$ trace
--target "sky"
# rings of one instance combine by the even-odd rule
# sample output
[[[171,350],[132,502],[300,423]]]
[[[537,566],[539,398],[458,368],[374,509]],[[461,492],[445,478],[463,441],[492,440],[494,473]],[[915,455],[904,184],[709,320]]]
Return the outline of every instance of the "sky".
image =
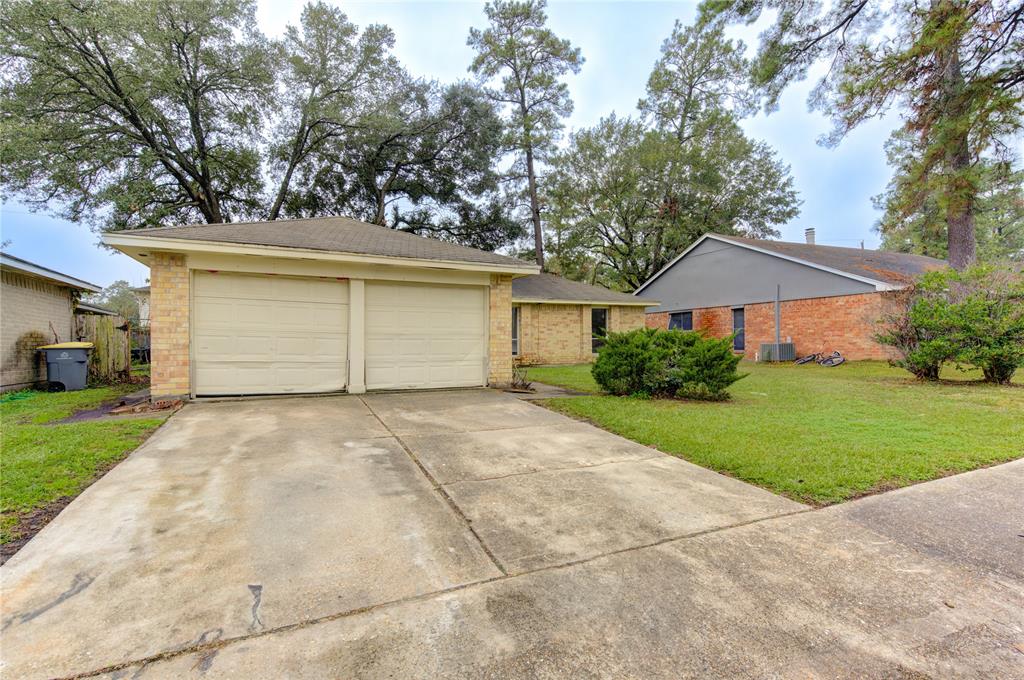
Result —
[[[808,111],[806,100],[812,81],[791,85],[781,100],[779,110],[767,116],[763,112],[742,122],[749,136],[767,142],[789,167],[802,203],[801,214],[780,228],[782,240],[803,241],[805,227],[815,227],[818,244],[875,248],[880,240],[872,229],[879,216],[870,199],[882,192],[890,176],[882,145],[899,121],[895,116],[861,125],[836,148],[821,147],[815,141],[831,128],[825,116]],[[551,0],[548,9],[550,29],[580,48],[586,61],[580,73],[566,78],[576,109],[566,121],[566,133],[593,125],[613,111],[621,115],[633,115],[663,41],[671,32],[674,20],[692,23],[698,2],[603,2]],[[336,2],[359,27],[381,22],[393,28],[396,38],[395,54],[413,74],[448,82],[471,77],[466,71],[474,53],[465,45],[470,26],[484,26],[483,2],[378,2]],[[6,252],[103,286],[121,278],[140,286],[148,279],[148,267],[98,245],[98,237],[86,227],[30,211],[13,196],[5,196],[0,212],[0,240],[9,242]],[[298,23],[303,3],[286,0],[260,0],[256,16],[264,33],[278,37],[288,23]],[[753,50],[757,41],[758,27],[737,27],[733,33]]]

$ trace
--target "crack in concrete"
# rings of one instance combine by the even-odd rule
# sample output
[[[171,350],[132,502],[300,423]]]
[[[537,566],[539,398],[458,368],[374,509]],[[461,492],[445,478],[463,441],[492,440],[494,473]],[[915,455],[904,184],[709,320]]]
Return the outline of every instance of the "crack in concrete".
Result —
[[[584,469],[594,468],[603,466],[646,461],[665,457],[665,454],[659,452],[654,455],[641,458],[629,458],[606,461],[599,463],[561,467],[541,468],[533,470],[490,477],[460,479],[448,482],[444,482],[442,486],[449,486],[458,484],[493,481],[514,477],[550,472],[570,471]]]
[[[433,488],[445,501],[477,541],[481,548],[503,576],[509,573],[474,528],[471,521],[427,469],[402,438],[392,430],[365,400],[360,396],[360,401],[380,423],[395,439],[429,482]]]
[[[484,585],[516,579],[540,573],[567,569],[609,557],[631,552],[644,550],[675,542],[746,527],[755,524],[788,518],[796,515],[820,511],[824,509],[808,507],[794,511],[670,537],[647,543],[606,552],[572,561],[509,574],[469,582],[430,592],[369,605],[315,618],[250,633],[199,644],[112,665],[94,670],[63,677],[58,680],[81,680],[130,668],[139,665],[143,668],[152,664],[189,654],[200,654],[211,659],[220,649],[233,644],[273,635],[280,634],[371,612],[423,601]]]

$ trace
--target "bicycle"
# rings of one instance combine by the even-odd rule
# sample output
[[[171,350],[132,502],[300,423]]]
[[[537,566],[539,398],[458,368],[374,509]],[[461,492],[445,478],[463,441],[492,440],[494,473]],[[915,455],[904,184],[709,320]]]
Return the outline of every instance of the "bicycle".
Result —
[[[834,367],[845,363],[846,359],[838,351],[834,351],[831,355],[825,356],[820,353],[815,353],[799,358],[794,361],[795,365],[802,365],[813,362],[825,367]]]

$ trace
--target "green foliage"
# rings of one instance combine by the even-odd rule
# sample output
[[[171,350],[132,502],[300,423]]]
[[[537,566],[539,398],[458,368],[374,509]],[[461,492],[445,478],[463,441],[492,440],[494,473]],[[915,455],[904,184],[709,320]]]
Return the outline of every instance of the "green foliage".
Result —
[[[118,280],[109,285],[100,292],[83,298],[86,301],[115,311],[123,318],[135,324],[139,323],[139,302],[136,294],[128,282],[124,280]]]
[[[920,151],[900,164],[898,174],[900,212],[907,215],[919,209],[934,210],[944,221],[949,261],[960,270],[975,261],[975,220],[979,214],[985,156],[1013,146],[1024,119],[1024,27],[1019,0],[935,0],[927,3],[842,0],[826,3],[791,0],[704,0],[699,20],[709,22],[723,19],[751,24],[768,15],[773,18],[761,35],[760,47],[750,72],[767,110],[777,108],[782,93],[790,83],[804,79],[815,65],[829,64],[809,97],[809,105],[833,118],[834,131],[822,141],[836,143],[865,120],[880,117],[897,107],[904,122],[902,132],[920,141]],[[933,229],[933,220],[921,225]]]
[[[678,24],[662,47],[662,54],[650,76],[646,97],[639,105],[646,118],[637,120],[609,115],[594,127],[574,133],[567,148],[552,157],[552,168],[544,187],[548,213],[549,245],[555,254],[552,270],[589,272],[592,279],[623,290],[635,289],[703,234],[710,231],[756,237],[778,236],[774,227],[797,215],[799,203],[787,168],[767,145],[747,138],[736,119],[752,110],[744,76],[743,46],[726,39],[722,24],[684,27]]]
[[[901,356],[891,363],[908,370],[921,379],[937,380],[943,363],[948,362],[978,367],[988,382],[1008,384],[1016,369],[1024,365],[1024,275],[1011,269],[986,266],[977,266],[961,272],[951,270],[931,272],[922,277],[907,294],[900,310],[883,319],[884,329],[877,337],[879,342],[895,347]]]
[[[728,387],[745,375],[736,371],[742,356],[732,352],[733,337],[719,338],[707,338],[698,336],[692,344],[675,357],[675,367],[668,372],[672,386],[679,385],[675,392],[675,396],[689,399],[711,401],[723,401],[729,398]]]
[[[731,351],[731,338],[720,339],[706,338],[695,332],[644,328],[621,333],[610,333],[592,368],[593,379],[607,392],[616,395],[674,397],[718,401],[729,399],[727,387],[744,376],[736,371],[740,358]]]
[[[511,119],[507,127],[506,145],[516,151],[516,159],[507,179],[518,181],[530,205],[530,220],[534,230],[534,246],[537,263],[544,265],[543,240],[538,183],[538,166],[554,148],[563,125],[561,120],[572,113],[573,105],[566,84],[559,79],[569,73],[578,73],[584,61],[579,49],[572,46],[568,40],[558,38],[546,25],[545,0],[494,0],[484,5],[489,27],[483,30],[471,28],[467,43],[477,54],[468,69],[485,82],[499,79],[496,87],[487,91],[492,100],[509,111]]]
[[[882,249],[924,255],[941,259],[948,258],[947,224],[937,197],[938,186],[922,192],[912,170],[919,163],[922,150],[919,138],[904,131],[894,134],[886,145],[886,153],[894,174],[885,191],[874,198],[875,208],[885,212],[875,228],[882,235]],[[979,159],[976,169],[978,192],[975,208],[975,236],[977,243],[977,257],[980,262],[993,262],[1008,258],[1024,261],[1024,170],[1014,168],[1018,158],[1005,149],[993,157]]]
[[[83,0],[27,0],[0,4],[0,46],[5,58],[0,97],[5,132],[0,147],[0,183],[31,206],[105,230],[188,223],[346,214],[384,225],[488,249],[509,245],[524,233],[513,217],[512,200],[499,189],[499,168],[505,148],[505,129],[493,103],[477,87],[463,82],[448,86],[411,77],[391,53],[395,38],[387,26],[371,25],[360,32],[341,11],[321,1],[307,3],[297,26],[287,26],[281,39],[271,40],[257,29],[254,0]]]
[[[255,3],[248,0],[167,0],[89,0],[74,3],[61,0],[33,0],[0,4],[0,50],[5,56],[0,105],[4,121],[2,183],[6,189],[19,193],[28,203],[57,212],[67,219],[115,228],[132,228],[168,222],[220,222],[258,212],[262,187],[257,140],[263,114],[272,105],[274,60],[265,38],[256,29]]]

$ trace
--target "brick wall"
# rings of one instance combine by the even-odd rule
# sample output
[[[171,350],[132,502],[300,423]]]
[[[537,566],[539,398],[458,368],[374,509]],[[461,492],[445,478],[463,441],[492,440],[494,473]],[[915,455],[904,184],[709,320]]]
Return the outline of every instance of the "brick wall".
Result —
[[[536,304],[524,303],[517,305],[520,309],[520,352],[515,361],[523,365],[552,364],[571,364],[593,361],[592,344],[591,305],[551,304]],[[608,324],[610,332],[619,332],[644,326],[644,307],[609,306]]]
[[[643,327],[645,324],[645,317],[644,308],[639,306],[614,306],[610,308],[609,330],[612,332],[621,332]]]
[[[73,335],[73,301],[72,290],[37,278],[10,271],[3,271],[0,275],[0,348],[0,389],[5,391],[24,388],[45,380],[45,365],[35,347],[53,342],[52,324],[61,342],[78,340]]]
[[[512,378],[511,331],[511,288],[512,276],[492,274],[490,279],[489,298],[489,359],[488,384],[494,386],[508,385]]]
[[[869,293],[856,295],[784,301],[780,304],[782,342],[791,337],[798,355],[837,350],[851,360],[874,359],[883,360],[890,357],[890,351],[872,340],[872,336],[877,330],[876,322],[884,315],[893,300],[891,296],[881,293]],[[746,356],[751,359],[760,348],[760,343],[775,342],[774,315],[774,302],[745,306]]]
[[[887,359],[891,355],[888,349],[874,342],[872,336],[877,330],[876,322],[882,317],[894,302],[892,295],[881,293],[867,293],[855,295],[783,301],[781,305],[781,336],[783,343],[789,338],[795,343],[797,355],[838,350],[850,360]],[[762,343],[775,342],[774,315],[774,302],[748,305],[744,306],[745,340],[745,357],[753,360]],[[694,328],[716,337],[724,337],[732,332],[731,307],[694,309]],[[648,327],[668,328],[669,313],[647,314],[646,323]]]
[[[184,255],[161,253],[152,253],[150,267],[151,395],[153,399],[187,396],[190,392],[189,336],[189,276]]]

